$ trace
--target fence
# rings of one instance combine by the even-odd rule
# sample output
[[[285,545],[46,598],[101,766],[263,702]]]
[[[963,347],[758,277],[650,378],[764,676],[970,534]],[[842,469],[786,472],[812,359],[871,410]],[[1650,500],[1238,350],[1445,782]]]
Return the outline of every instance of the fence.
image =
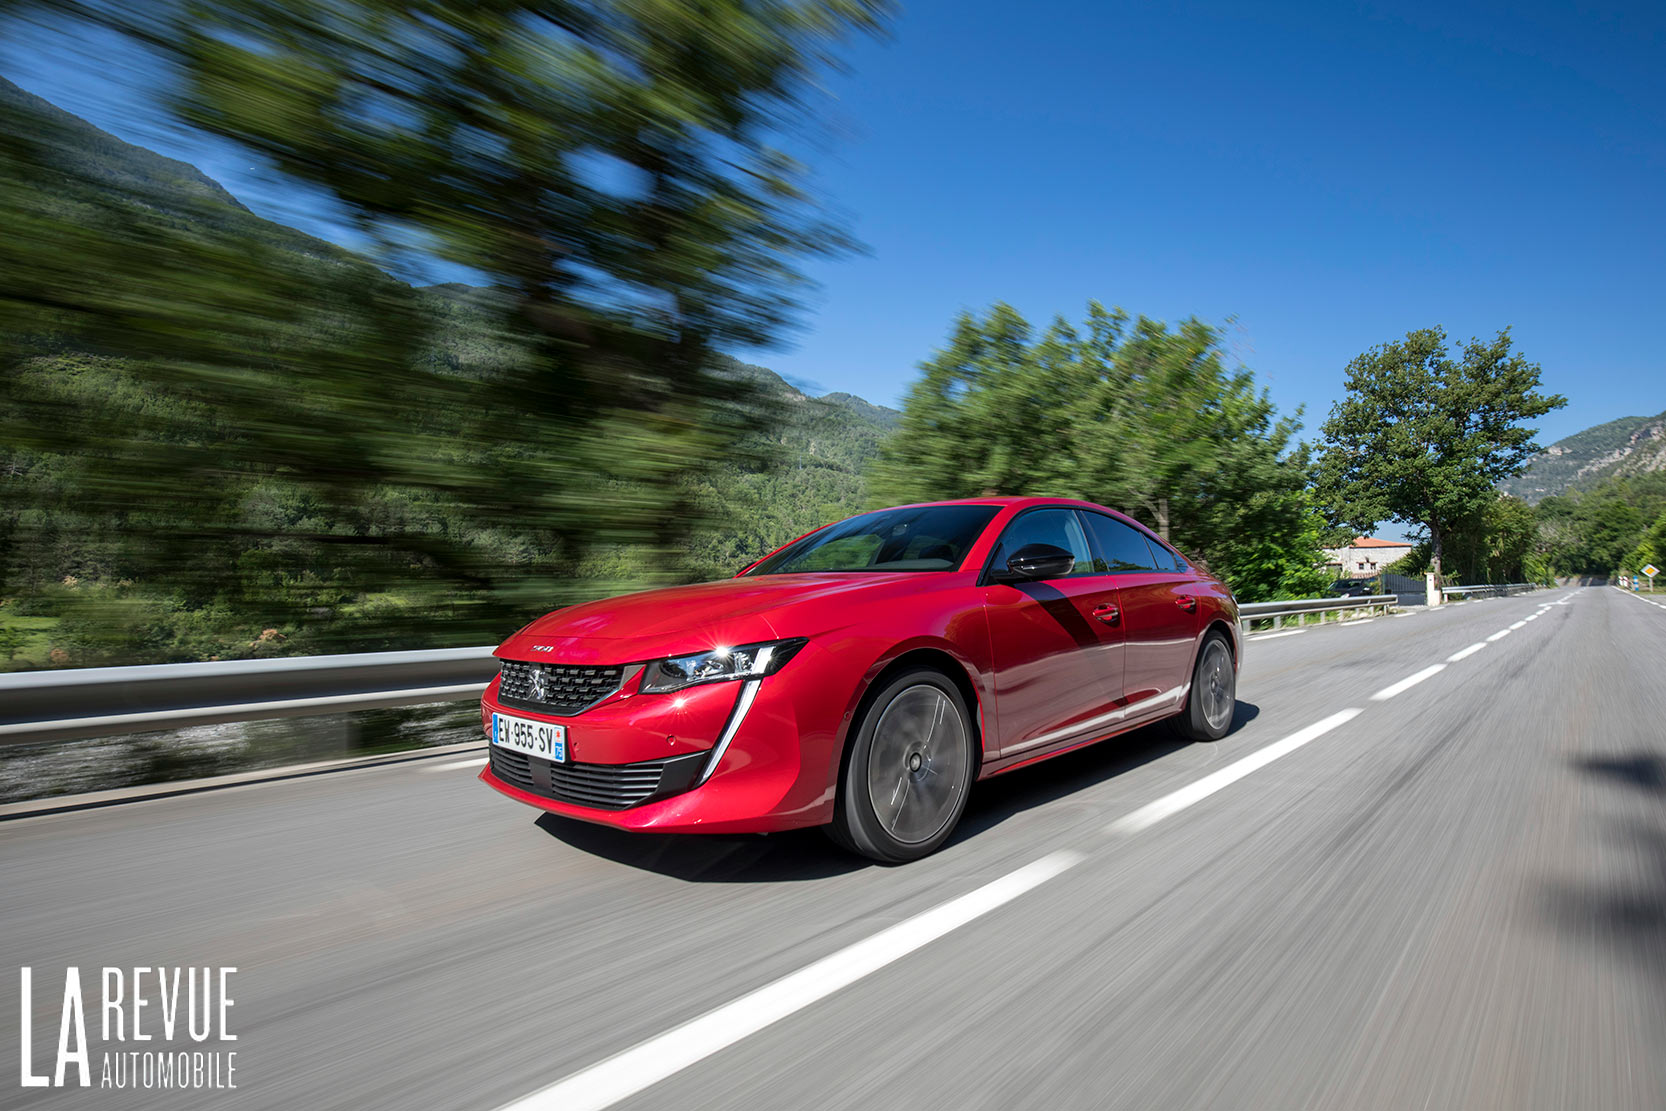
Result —
[[[477,697],[498,669],[490,646],[467,648],[10,673],[0,675],[0,744],[76,739],[207,724],[323,714]]]
[[[184,727],[476,698],[498,669],[490,646],[464,648],[0,674],[0,744],[68,740]],[[1353,612],[1385,612],[1398,601],[1394,593],[1361,597],[1324,598],[1244,604],[1239,617],[1246,632],[1262,622],[1279,628],[1287,618],[1335,614],[1340,621]],[[1446,589],[1450,596],[1485,597],[1533,590],[1533,584],[1499,584]]]
[[[1369,596],[1310,599],[1246,604],[1239,606],[1240,622],[1246,632],[1253,630],[1256,621],[1271,621],[1273,629],[1279,628],[1287,617],[1299,617],[1304,620],[1308,615],[1317,614],[1322,624],[1327,613],[1335,612],[1340,621],[1351,611],[1359,610],[1369,612],[1380,610],[1385,613],[1389,607],[1397,604],[1397,597],[1392,594]]]
[[[1464,600],[1508,596],[1529,592],[1537,589],[1537,585],[1532,583],[1514,583],[1510,584],[1488,584],[1472,586],[1458,586],[1441,588],[1443,600],[1453,595],[1458,595]]]

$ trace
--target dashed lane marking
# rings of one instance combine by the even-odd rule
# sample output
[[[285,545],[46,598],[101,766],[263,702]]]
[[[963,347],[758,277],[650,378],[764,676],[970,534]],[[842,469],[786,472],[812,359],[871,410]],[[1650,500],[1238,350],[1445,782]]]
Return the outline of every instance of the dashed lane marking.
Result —
[[[1138,809],[1110,824],[1106,832],[1125,835],[1139,832],[1211,795],[1244,777],[1350,721],[1363,711],[1359,708],[1350,708],[1338,712],[1285,738],[1264,747],[1223,768]]]
[[[1448,664],[1438,663],[1429,666],[1420,671],[1374,693],[1370,698],[1374,701],[1386,701],[1420,683],[1444,670]]]
[[[1077,864],[1084,856],[1074,851],[1059,850],[969,892],[868,937],[683,1024],[507,1105],[502,1111],[598,1111],[647,1088],[892,963],[1009,902]]]

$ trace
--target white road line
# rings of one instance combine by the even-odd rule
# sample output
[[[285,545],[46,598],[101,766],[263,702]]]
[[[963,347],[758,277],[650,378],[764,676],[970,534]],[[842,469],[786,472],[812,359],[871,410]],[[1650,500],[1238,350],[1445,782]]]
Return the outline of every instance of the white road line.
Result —
[[[425,772],[437,772],[484,766],[489,762],[489,758],[483,757],[458,761],[448,762],[443,764],[428,766],[420,769]]]
[[[1342,626],[1360,626],[1374,622],[1378,618],[1369,618],[1365,619],[1358,619],[1339,622],[1338,624]]]
[[[1524,619],[1525,622],[1530,622],[1537,619],[1540,614],[1536,613],[1531,615]]]
[[[1511,630],[1507,628],[1495,633],[1485,638],[1488,643],[1496,642],[1511,634]]]
[[[1067,850],[1050,854],[977,889],[884,930],[688,1022],[507,1105],[501,1111],[596,1111],[623,1100],[882,968],[1055,877],[1083,859],[1082,854]]]
[[[1512,624],[1509,628],[1513,630],[1522,628],[1525,624],[1525,619]]]
[[[1207,797],[1279,758],[1290,753],[1349,721],[1363,711],[1359,708],[1350,708],[1338,712],[1283,739],[1266,746],[1227,766],[1132,812],[1107,826],[1105,831],[1112,834],[1131,834],[1143,830]]]
[[[1487,646],[1485,642],[1477,642],[1455,653],[1447,658],[1447,663],[1453,663],[1461,661],[1482,650]]]
[[[1308,630],[1303,629],[1291,630],[1264,634],[1260,634],[1248,637],[1249,640],[1262,640],[1301,634]]]
[[[1430,666],[1374,693],[1370,698],[1375,701],[1386,701],[1418,684],[1445,669],[1447,665],[1443,663],[1438,663]]]

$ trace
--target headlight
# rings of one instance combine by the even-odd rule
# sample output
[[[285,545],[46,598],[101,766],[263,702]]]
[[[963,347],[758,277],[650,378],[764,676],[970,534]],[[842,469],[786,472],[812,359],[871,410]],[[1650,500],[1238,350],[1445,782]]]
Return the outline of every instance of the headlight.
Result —
[[[640,688],[641,693],[662,693],[711,682],[758,678],[772,674],[787,662],[807,641],[801,638],[787,640],[717,648],[710,651],[656,661],[646,666]]]

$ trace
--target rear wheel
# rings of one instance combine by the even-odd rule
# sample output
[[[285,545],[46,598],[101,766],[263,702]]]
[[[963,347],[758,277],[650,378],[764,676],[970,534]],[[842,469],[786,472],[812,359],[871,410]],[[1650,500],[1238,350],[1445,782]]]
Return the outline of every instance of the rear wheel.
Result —
[[[1215,631],[1206,638],[1196,660],[1186,707],[1176,719],[1176,728],[1181,735],[1194,741],[1213,741],[1223,738],[1230,727],[1235,709],[1235,687],[1236,673],[1230,647],[1225,636]]]
[[[923,668],[897,675],[867,700],[856,727],[841,780],[832,831],[834,838],[848,848],[881,862],[900,863],[927,856],[946,842],[963,812],[975,765],[973,730],[963,697],[952,681],[938,670]]]

